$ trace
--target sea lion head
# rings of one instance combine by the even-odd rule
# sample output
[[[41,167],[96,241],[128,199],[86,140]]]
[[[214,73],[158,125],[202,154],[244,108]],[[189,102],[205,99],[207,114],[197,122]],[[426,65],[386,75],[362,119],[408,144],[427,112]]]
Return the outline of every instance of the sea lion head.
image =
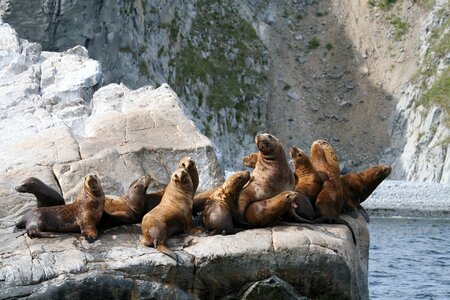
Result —
[[[145,193],[151,181],[151,177],[149,175],[145,175],[136,180],[131,184],[129,188],[129,192],[136,193]]]
[[[193,169],[197,166],[196,165],[194,161],[191,157],[184,157],[179,161],[178,168],[184,169],[188,171]]]
[[[292,159],[296,166],[297,165],[302,165],[306,163],[309,159],[305,151],[295,146],[291,146],[293,147],[290,147],[289,151]]]
[[[313,143],[310,150],[310,155],[311,159],[316,160],[327,162],[324,149],[322,147],[319,142],[323,140],[317,140],[313,142]]]
[[[376,165],[378,166],[374,166],[373,169],[375,173],[374,177],[378,180],[376,181],[381,183],[381,181],[382,181],[390,175],[391,171],[391,167],[388,165]]]
[[[96,196],[101,196],[99,195],[103,194],[103,190],[99,179],[97,175],[91,174],[87,175],[86,175],[84,179],[84,186],[86,190],[91,191],[89,192]]]
[[[188,191],[193,191],[193,185],[192,180],[188,172],[184,169],[181,168],[174,172],[171,177],[171,180],[176,183],[177,186],[183,190]]]
[[[295,201],[299,195],[297,192],[289,191],[285,191],[287,192],[283,192],[283,196],[279,199],[281,203],[282,206],[287,210],[293,208],[293,209],[297,208],[296,202]]]
[[[42,181],[34,177],[29,177],[22,182],[21,185],[15,187],[15,189],[17,192],[24,193],[28,193],[33,192]]]
[[[236,192],[242,190],[245,185],[249,182],[250,178],[250,172],[248,171],[241,171],[235,173],[228,177],[223,186],[225,190],[231,189],[231,190]]]
[[[267,133],[263,133],[265,134],[258,134],[255,139],[256,145],[258,149],[265,157],[267,156],[272,157],[270,156],[275,156],[283,150],[282,146],[279,140],[279,139],[272,135]]]

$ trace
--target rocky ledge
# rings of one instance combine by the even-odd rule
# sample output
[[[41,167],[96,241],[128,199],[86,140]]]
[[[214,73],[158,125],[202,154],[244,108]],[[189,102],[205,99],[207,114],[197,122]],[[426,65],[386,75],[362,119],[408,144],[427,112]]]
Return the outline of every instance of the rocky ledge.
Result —
[[[34,298],[72,298],[101,297],[107,299],[151,298],[164,299],[226,298],[261,299],[261,295],[274,299],[297,299],[301,297],[327,299],[368,299],[367,271],[369,238],[367,225],[362,217],[355,219],[344,215],[356,232],[358,245],[353,244],[349,230],[344,225],[286,225],[248,230],[230,236],[194,236],[180,235],[168,240],[168,245],[175,250],[180,260],[178,264],[169,257],[152,248],[140,244],[140,225],[122,226],[102,231],[98,240],[89,245],[78,233],[63,238],[45,239],[31,239],[19,232],[13,233],[13,228],[0,229],[0,254],[1,258],[0,279],[1,298],[29,297]]]
[[[165,84],[158,88],[146,87],[133,91],[123,85],[113,84],[101,88],[102,76],[100,63],[88,58],[86,49],[77,46],[62,53],[42,52],[40,45],[20,39],[8,24],[0,24],[0,298],[154,298],[166,299],[215,298],[259,299],[262,295],[272,298],[343,298],[368,299],[367,275],[369,239],[367,225],[362,218],[355,219],[345,216],[356,232],[358,244],[354,246],[349,230],[343,225],[309,225],[287,226],[249,230],[228,236],[177,236],[169,240],[169,246],[176,250],[181,262],[177,263],[157,250],[140,245],[140,225],[124,226],[101,231],[99,239],[90,245],[78,233],[52,239],[30,239],[22,232],[14,232],[14,224],[27,209],[36,205],[34,196],[17,193],[14,189],[24,178],[35,176],[62,192],[68,203],[78,193],[82,179],[89,172],[99,176],[106,194],[121,195],[132,181],[147,173],[153,178],[150,191],[167,182],[179,159],[184,156],[193,156],[200,173],[200,190],[223,182],[223,175],[211,142],[196,129],[192,121],[188,119],[176,94]]]

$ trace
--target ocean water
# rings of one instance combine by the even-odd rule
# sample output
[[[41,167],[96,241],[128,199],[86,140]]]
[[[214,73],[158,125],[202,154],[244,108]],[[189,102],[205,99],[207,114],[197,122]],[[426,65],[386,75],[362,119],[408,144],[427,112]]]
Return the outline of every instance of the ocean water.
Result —
[[[370,299],[450,299],[450,219],[419,219],[397,218],[372,218],[369,225],[370,239],[369,266],[369,289]]]

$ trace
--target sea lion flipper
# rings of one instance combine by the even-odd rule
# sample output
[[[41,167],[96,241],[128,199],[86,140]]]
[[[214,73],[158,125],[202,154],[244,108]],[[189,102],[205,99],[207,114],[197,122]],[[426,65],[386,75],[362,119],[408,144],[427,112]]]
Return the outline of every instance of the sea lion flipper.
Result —
[[[168,246],[163,243],[157,243],[156,248],[157,249],[161,252],[167,255],[173,259],[178,263],[180,262],[178,257],[173,250],[171,250]]]
[[[349,229],[351,233],[354,244],[357,245],[356,235],[355,234],[353,229],[350,224],[350,223],[343,219],[338,217],[334,220],[337,224],[341,224],[346,225]]]
[[[366,210],[361,206],[360,207],[358,210],[360,213],[364,218],[367,223],[370,223],[370,217]]]
[[[297,214],[295,209],[291,209],[289,212],[290,217],[298,223],[301,223],[314,224],[315,222],[302,217],[301,217]]]

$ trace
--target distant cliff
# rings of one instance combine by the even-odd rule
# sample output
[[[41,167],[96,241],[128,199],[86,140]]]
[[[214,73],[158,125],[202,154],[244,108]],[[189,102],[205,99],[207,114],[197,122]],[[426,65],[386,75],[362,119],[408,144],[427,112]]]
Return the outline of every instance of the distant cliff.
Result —
[[[130,0],[75,2],[51,0],[43,4],[20,0],[0,0],[0,9],[4,11],[3,20],[13,26],[21,37],[41,43],[45,50],[65,50],[79,44],[87,48],[91,57],[101,61],[105,83],[122,82],[131,88],[168,82],[181,98],[199,129],[213,141],[221,152],[226,168],[239,168],[242,156],[254,150],[253,137],[256,132],[269,131],[279,136],[286,145],[297,145],[308,150],[313,139],[326,138],[336,147],[344,171],[356,170],[381,161],[393,164],[393,178],[441,182],[450,182],[448,71],[449,0],[425,1],[393,1],[371,0],[361,2],[332,0],[326,1],[303,0],[265,1],[158,1]]]

